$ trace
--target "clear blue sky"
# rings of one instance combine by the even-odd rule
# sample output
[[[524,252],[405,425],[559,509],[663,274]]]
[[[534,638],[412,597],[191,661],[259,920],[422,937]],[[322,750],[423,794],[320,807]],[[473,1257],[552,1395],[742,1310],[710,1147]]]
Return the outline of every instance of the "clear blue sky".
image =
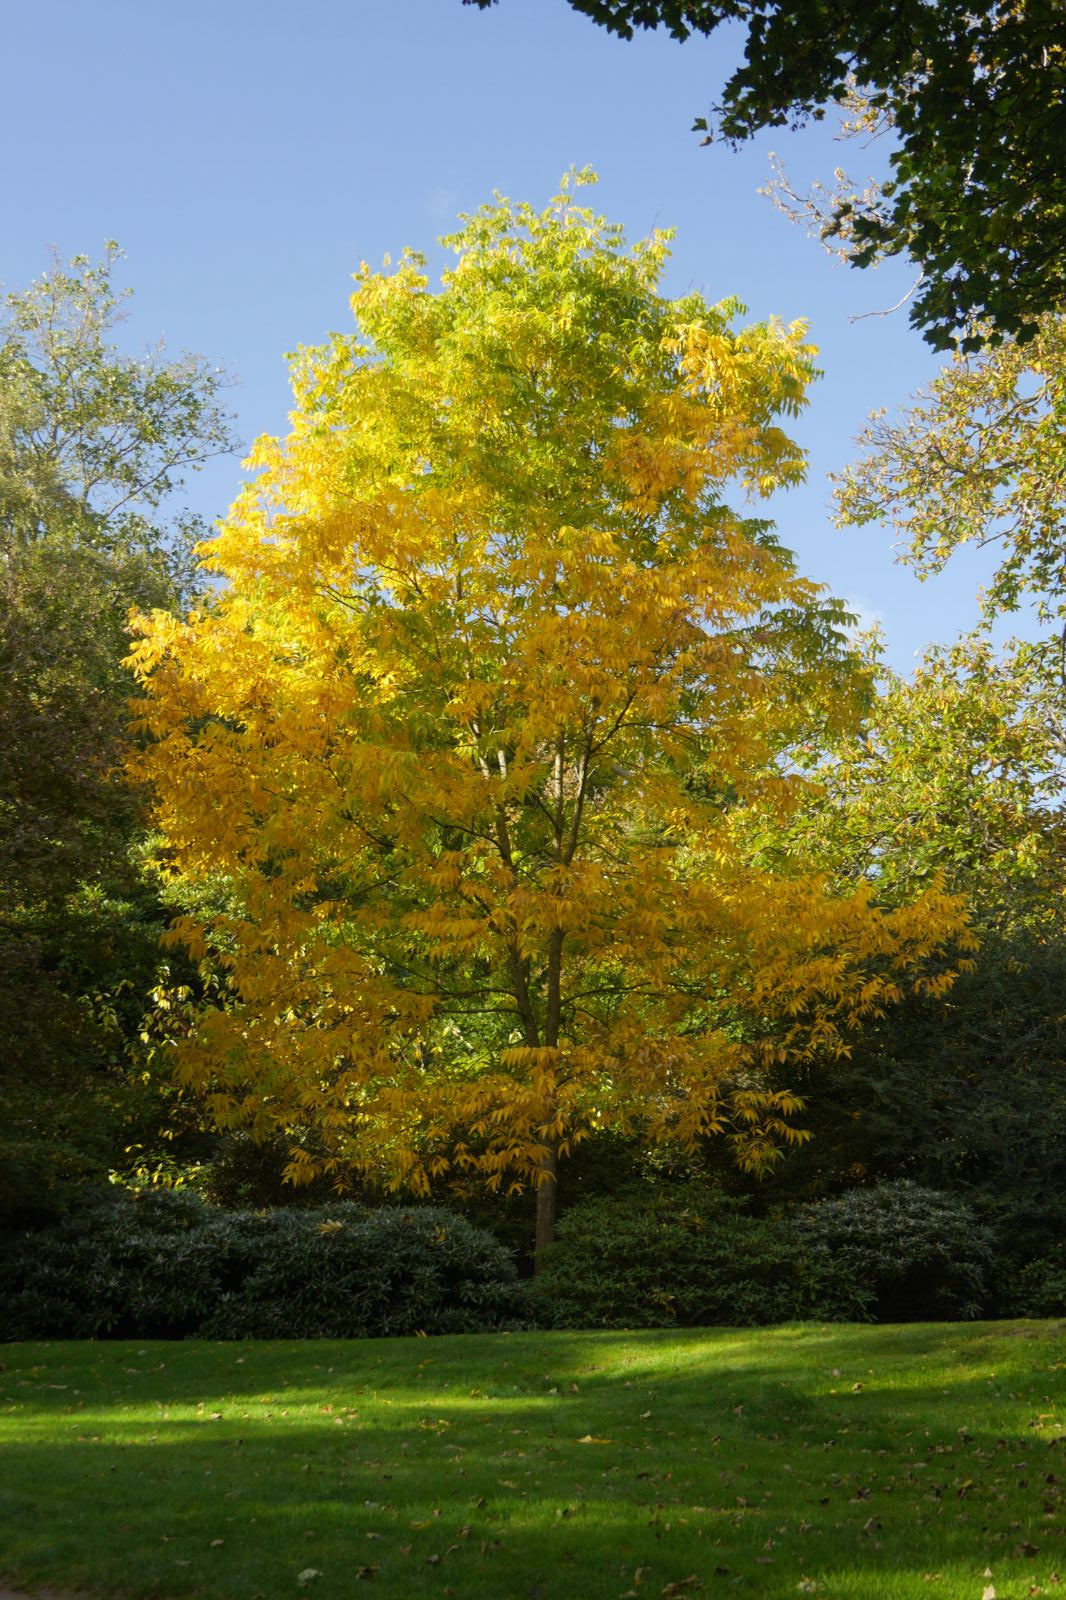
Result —
[[[135,346],[164,336],[171,351],[195,350],[236,375],[231,397],[243,439],[284,430],[289,397],[283,353],[349,326],[350,273],[411,245],[442,265],[435,238],[496,190],[543,205],[569,165],[593,165],[602,180],[592,202],[636,238],[657,225],[678,229],[665,291],[741,296],[755,317],[809,318],[825,374],[795,431],[810,452],[809,484],[771,503],[783,541],[797,552],[802,569],[886,627],[892,662],[905,671],[926,641],[948,639],[974,621],[979,562],[968,558],[926,585],[895,563],[886,529],[834,530],[825,475],[853,458],[853,437],[872,408],[894,407],[933,373],[937,362],[900,314],[850,319],[894,304],[909,284],[909,268],[896,262],[864,275],[837,264],[758,194],[773,147],[804,182],[842,162],[864,171],[876,157],[834,144],[826,128],[776,135],[742,151],[701,147],[689,128],[720,88],[731,42],[644,35],[630,43],[614,39],[560,0],[503,0],[488,13],[448,0],[192,0],[165,6],[151,0],[6,0],[4,37],[7,66],[0,116],[4,200],[0,222],[0,281],[21,288],[46,267],[49,249],[96,254],[114,237],[127,253],[122,277],[137,290],[125,337]],[[222,513],[241,479],[237,461],[223,461],[192,481],[188,499],[209,517]]]

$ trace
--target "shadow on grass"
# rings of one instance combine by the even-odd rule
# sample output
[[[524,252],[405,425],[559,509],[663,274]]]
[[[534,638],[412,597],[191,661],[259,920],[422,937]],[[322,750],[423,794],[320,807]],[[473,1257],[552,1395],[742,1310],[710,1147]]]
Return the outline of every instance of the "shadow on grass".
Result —
[[[978,1595],[984,1567],[1042,1585],[1061,1541],[1066,1451],[1055,1445],[1064,1419],[1061,1339],[1049,1325],[954,1327],[783,1329],[762,1333],[588,1334],[286,1345],[38,1345],[5,1352],[0,1567],[26,1579],[136,1596],[282,1596],[351,1597],[354,1582],[370,1582],[385,1600],[421,1592],[479,1600],[577,1600],[655,1595],[694,1576],[703,1586],[783,1597],[812,1582],[824,1596]]]

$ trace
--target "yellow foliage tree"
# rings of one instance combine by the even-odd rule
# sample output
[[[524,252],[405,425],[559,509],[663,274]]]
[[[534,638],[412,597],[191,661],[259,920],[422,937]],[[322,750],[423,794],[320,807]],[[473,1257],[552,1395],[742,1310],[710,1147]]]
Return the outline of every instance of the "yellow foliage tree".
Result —
[[[265,1133],[313,1124],[335,1178],[370,1167],[418,1190],[450,1167],[538,1187],[538,1248],[551,1238],[558,1162],[591,1130],[610,1126],[687,1144],[724,1130],[751,1167],[772,1161],[799,1103],[765,1085],[791,1058],[845,1049],[848,1029],[898,996],[902,983],[946,983],[941,950],[965,928],[958,904],[934,888],[913,905],[881,912],[866,885],[843,897],[800,863],[760,865],[760,828],[776,833],[809,792],[809,752],[855,719],[867,687],[846,643],[842,609],[800,576],[765,522],[738,514],[720,496],[731,479],[753,498],[800,479],[803,454],[774,421],[802,406],[814,355],[801,326],[733,326],[739,307],[658,296],[668,234],[627,247],[619,230],[575,203],[578,174],[543,213],[499,199],[465,220],[441,292],[432,292],[417,254],[381,276],[363,267],[352,302],[360,331],[297,358],[291,437],[255,445],[256,476],[203,556],[225,583],[188,619],[144,618],[132,660],[144,684],[142,762],[173,873],[217,887],[174,934],[225,980],[227,998],[178,1043],[178,1074],[206,1095],[219,1124]],[[289,1177],[309,1178],[315,1158],[295,1148]]]

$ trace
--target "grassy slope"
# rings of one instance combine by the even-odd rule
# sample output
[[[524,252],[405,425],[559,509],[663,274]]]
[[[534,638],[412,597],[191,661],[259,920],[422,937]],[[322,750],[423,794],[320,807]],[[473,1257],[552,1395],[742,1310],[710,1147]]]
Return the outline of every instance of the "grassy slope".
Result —
[[[127,1596],[347,1600],[362,1589],[381,1600],[455,1596],[462,1600],[593,1600],[705,1593],[936,1600],[1066,1594],[1066,1327],[1058,1323],[886,1327],[797,1327],[764,1331],[552,1334],[305,1344],[35,1344],[0,1350],[0,1574],[30,1586],[50,1583]]]

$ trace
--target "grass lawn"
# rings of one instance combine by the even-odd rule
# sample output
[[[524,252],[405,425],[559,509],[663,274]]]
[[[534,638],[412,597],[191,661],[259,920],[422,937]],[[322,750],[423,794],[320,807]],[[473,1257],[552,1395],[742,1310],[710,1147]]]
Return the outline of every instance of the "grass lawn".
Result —
[[[369,1600],[638,1600],[703,1593],[858,1600],[1066,1597],[1066,1326],[1059,1322],[871,1328],[798,1326],[754,1332],[524,1334],[341,1343],[44,1343],[0,1348],[0,1576],[33,1589],[44,1584],[145,1600],[149,1597]]]

